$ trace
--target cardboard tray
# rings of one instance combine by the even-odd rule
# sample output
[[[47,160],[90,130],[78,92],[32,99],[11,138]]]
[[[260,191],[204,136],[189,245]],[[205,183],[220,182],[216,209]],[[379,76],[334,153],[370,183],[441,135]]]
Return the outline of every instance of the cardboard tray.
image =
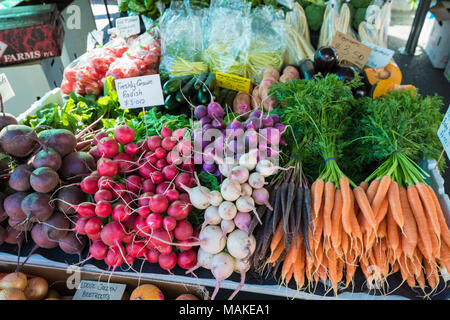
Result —
[[[109,273],[101,272],[86,271],[80,270],[80,280],[88,280],[124,284],[127,286],[125,291],[130,294],[138,286],[144,284],[152,284],[160,288],[164,295],[165,299],[169,300],[173,300],[181,294],[192,294],[203,300],[209,300],[209,293],[204,287],[195,285],[185,284],[170,281],[143,279],[144,278],[133,277],[128,274],[124,275],[115,274],[109,275]],[[69,289],[67,283],[68,278],[75,272],[61,266],[56,267],[47,265],[26,264],[21,271],[26,274],[42,277],[48,281],[49,287],[56,290],[61,296],[72,297],[75,293],[76,289]],[[16,268],[16,263],[10,262],[0,261],[0,272],[5,273],[14,272]]]

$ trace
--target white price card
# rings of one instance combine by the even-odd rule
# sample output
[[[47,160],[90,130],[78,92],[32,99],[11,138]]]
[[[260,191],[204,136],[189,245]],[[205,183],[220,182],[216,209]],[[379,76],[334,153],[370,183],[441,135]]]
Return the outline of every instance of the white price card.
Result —
[[[106,282],[82,280],[72,300],[121,300],[127,285],[124,284],[110,283]]]
[[[122,108],[126,109],[139,108],[164,105],[164,100],[160,78],[159,74],[123,79],[116,79],[115,82],[120,104]]]
[[[126,38],[140,33],[140,23],[139,16],[131,16],[127,17],[119,18],[116,21],[116,30],[118,35],[123,37]]]
[[[440,140],[447,154],[447,156],[450,160],[450,108],[449,108],[446,113],[439,129],[437,133]]]
[[[381,68],[386,66],[392,58],[394,54],[394,51],[387,48],[382,47],[366,41],[362,41],[362,43],[372,48],[372,50],[368,59],[366,63],[366,65],[372,68]]]
[[[2,96],[3,102],[5,102],[15,96],[15,94],[5,74],[3,73],[4,74],[0,74],[0,93]]]

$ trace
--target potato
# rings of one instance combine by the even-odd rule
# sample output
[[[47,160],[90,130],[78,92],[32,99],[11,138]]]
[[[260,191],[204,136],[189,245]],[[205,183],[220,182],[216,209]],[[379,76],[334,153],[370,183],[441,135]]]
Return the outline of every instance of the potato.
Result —
[[[15,288],[8,288],[0,291],[0,300],[27,300],[25,295],[23,291],[19,289]]]
[[[239,114],[244,116],[241,117],[245,120],[248,116],[251,110],[251,100],[250,95],[245,93],[239,92],[235,97],[233,103],[233,111]]]
[[[273,79],[277,82],[280,76],[279,72],[274,67],[270,66],[267,66],[263,68],[262,73],[262,77],[263,79],[268,77],[275,78]]]
[[[26,275],[20,272],[16,272],[5,275],[0,281],[0,289],[16,288],[22,291],[26,289],[27,283],[27,279]]]
[[[282,73],[282,77],[284,74],[289,79],[287,80],[300,79],[300,76],[298,71],[295,67],[291,66],[286,66],[288,67],[285,67]],[[283,82],[281,80],[280,78],[280,82]]]
[[[36,277],[28,280],[27,286],[24,291],[26,297],[30,300],[41,300],[45,298],[47,296],[49,287],[48,288],[48,283],[44,278],[40,277]]]

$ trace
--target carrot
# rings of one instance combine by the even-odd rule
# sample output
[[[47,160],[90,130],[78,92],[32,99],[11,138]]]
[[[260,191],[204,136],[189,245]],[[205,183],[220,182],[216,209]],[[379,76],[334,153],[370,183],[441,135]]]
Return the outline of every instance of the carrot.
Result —
[[[378,211],[380,208],[384,198],[385,198],[389,189],[391,182],[392,181],[390,176],[384,176],[381,180],[374,198],[373,199],[372,203],[371,203],[373,211],[376,217],[378,215]]]
[[[321,208],[320,210],[319,208],[319,213],[317,217],[314,221],[313,236],[313,244],[314,248],[317,248],[317,246],[320,241],[322,235],[323,229],[323,208]]]
[[[290,267],[290,268],[287,274],[286,273],[285,284],[287,287],[289,283],[293,276],[294,269],[294,265],[292,264]]]
[[[389,187],[388,191],[388,195],[389,207],[391,211],[392,215],[393,218],[402,231],[403,232],[404,223],[399,192],[399,187],[396,181],[392,181]]]
[[[404,225],[404,234],[402,235],[401,242],[402,250],[407,257],[412,257],[415,248],[417,244],[418,232],[416,223],[415,218],[411,210],[408,199],[406,190],[403,187],[399,190],[402,209],[405,224]]]
[[[346,288],[353,280],[353,278],[356,271],[357,266],[355,261],[356,259],[355,255],[353,251],[350,251],[348,254],[347,258],[346,269]]]
[[[443,212],[438,199],[433,189],[429,186],[428,185],[429,192],[434,203],[437,211],[437,217],[440,225],[441,235],[443,239],[444,242],[446,243],[447,247],[450,247],[450,231],[445,219]]]
[[[294,240],[292,239],[288,250],[287,251],[286,257],[284,263],[285,264],[291,265],[294,264],[296,259],[298,255],[298,250],[296,246],[294,244]],[[300,236],[298,234],[297,236],[297,242],[301,241],[300,240]]]
[[[392,210],[388,209],[387,218],[387,243],[389,248],[393,250],[394,254],[400,247],[400,234],[395,219],[394,220]],[[401,207],[399,208],[403,211]]]
[[[381,242],[376,242],[378,243],[374,244],[373,251],[376,264],[376,265],[379,269],[379,270],[382,275],[386,275],[387,273],[387,267],[385,251],[382,249],[382,245]]]
[[[376,229],[375,217],[371,206],[365,192],[364,193],[364,189],[360,187],[356,187],[353,191],[354,196],[363,215],[367,222],[371,228]]]
[[[331,236],[331,229],[332,231],[331,218],[332,212],[336,201],[334,184],[331,182],[326,182],[324,188],[324,194],[323,196],[324,200],[323,209],[324,231],[324,235],[328,238],[332,237]]]
[[[342,222],[344,231],[349,235],[351,235],[351,231],[352,231],[350,214],[352,203],[351,198],[351,194],[352,192],[350,187],[348,178],[346,177],[341,177],[339,181],[342,198]]]
[[[319,279],[323,281],[326,281],[327,279],[327,260],[324,260],[324,262],[321,262],[323,263],[319,265],[318,271],[317,271],[319,275]]]
[[[337,249],[338,248],[340,244],[339,240],[340,232],[339,232],[341,220],[342,210],[342,199],[341,190],[337,189],[335,193],[335,201],[331,218],[331,225],[332,229],[331,233],[331,237],[333,248]]]
[[[344,232],[342,232],[341,239],[341,244],[342,252],[344,256],[345,257],[346,257],[349,251],[350,239],[348,235]]]
[[[426,279],[429,285],[432,289],[435,289],[437,286],[439,282],[439,274],[438,274],[436,265],[429,262],[425,259],[423,261],[424,263]]]
[[[360,183],[360,187],[364,189],[365,192],[368,190],[369,186],[368,182],[366,181],[364,181]]]
[[[387,224],[386,219],[383,219],[378,228],[377,232],[377,236],[378,238],[382,238],[386,237],[387,233]]]
[[[446,243],[442,243],[440,257],[438,260],[438,261],[442,268],[444,268],[448,271],[446,272],[450,272],[450,250]]]
[[[392,273],[395,273],[399,271],[400,269],[400,267],[397,259],[392,265]]]
[[[372,202],[375,196],[379,186],[381,180],[377,179],[374,179],[370,184],[366,192],[368,200],[369,200],[370,204],[372,204]]]
[[[437,213],[434,201],[431,196],[429,190],[425,184],[420,182],[416,184],[416,188],[422,201],[422,203],[425,209],[425,211],[428,216],[431,225],[435,235],[436,235],[440,243],[440,233],[441,235],[440,224],[437,215]]]
[[[351,216],[352,234],[353,237],[360,240],[362,244],[363,241],[363,238],[361,228],[356,217],[356,215],[354,210],[352,207]]]
[[[417,225],[419,226],[418,231],[424,247],[425,252],[422,252],[427,259],[431,259],[433,250],[431,236],[429,232],[428,224],[417,190],[414,185],[409,185],[407,189],[407,194],[409,203],[416,221]]]
[[[381,208],[380,206],[380,208],[376,215],[376,222],[378,226],[385,217],[386,216],[389,205],[389,202],[387,197],[382,200]]]
[[[330,250],[328,254],[328,264],[329,274],[329,278],[332,284],[333,289],[335,293],[335,295],[337,295],[338,273],[338,263],[337,259],[336,254],[333,250]]]
[[[281,240],[282,242],[283,234],[283,224],[281,220],[280,220],[271,241],[270,248],[271,252],[274,252],[278,245]]]
[[[434,258],[439,258],[439,253],[440,249],[439,240],[435,234],[434,234],[432,225],[430,224],[432,223],[428,223],[429,232],[432,245],[432,254]]]
[[[303,287],[305,279],[304,272],[304,266],[303,268],[300,262],[300,257],[299,257],[296,262],[293,266],[293,271],[294,279],[296,283],[297,287],[297,291],[298,290]]]
[[[419,274],[415,276],[417,282],[422,291],[425,292],[425,280],[424,273],[421,267],[420,270]]]
[[[311,187],[312,203],[313,210],[314,214],[314,217],[317,218],[320,209],[322,204],[322,199],[324,188],[325,182],[321,179],[315,180]]]
[[[339,259],[337,262],[337,282],[339,282],[343,279],[344,271],[344,263],[343,261]]]

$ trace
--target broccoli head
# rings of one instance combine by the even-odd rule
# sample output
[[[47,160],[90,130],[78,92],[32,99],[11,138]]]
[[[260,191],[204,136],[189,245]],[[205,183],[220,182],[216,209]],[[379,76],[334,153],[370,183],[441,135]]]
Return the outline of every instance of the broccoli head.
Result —
[[[373,1],[371,0],[351,0],[351,4],[356,8],[367,8],[370,4]]]
[[[320,6],[315,4],[311,4],[305,8],[305,14],[307,18],[308,25],[311,31],[319,31],[321,27],[325,10],[325,6]]]
[[[358,30],[359,25],[365,18],[367,8],[358,8],[355,12],[354,16],[352,18],[352,25],[355,30]]]

